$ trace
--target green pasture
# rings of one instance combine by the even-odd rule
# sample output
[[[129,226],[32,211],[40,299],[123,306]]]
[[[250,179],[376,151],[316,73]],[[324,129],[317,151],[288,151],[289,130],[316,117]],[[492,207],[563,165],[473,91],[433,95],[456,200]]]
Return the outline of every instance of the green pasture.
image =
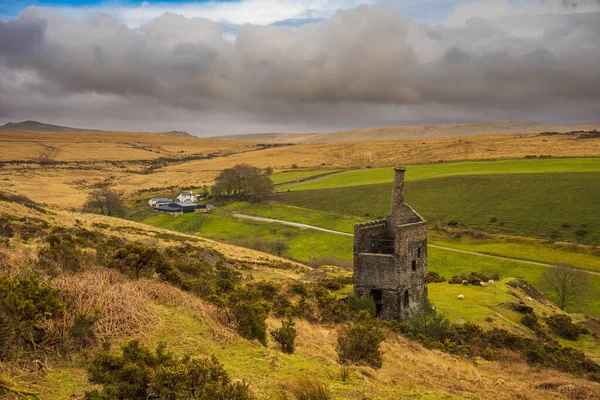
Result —
[[[555,159],[526,159],[491,161],[430,164],[426,165],[414,165],[407,167],[405,181],[412,181],[453,176],[478,175],[525,174],[592,172],[600,172],[600,158],[559,158]],[[391,183],[394,175],[393,169],[389,167],[348,171],[318,180],[299,183],[289,187],[290,191],[312,190]]]
[[[428,270],[436,272],[447,279],[463,273],[477,272],[490,275],[497,273],[501,279],[512,277],[519,277],[526,280],[535,286],[539,284],[540,275],[550,267],[547,267],[523,263],[511,260],[504,260],[461,253],[454,252],[450,250],[428,248]],[[600,317],[600,296],[596,295],[595,297],[569,311],[583,313],[595,317]],[[600,293],[600,275],[589,275],[596,289],[596,294]],[[442,305],[435,302],[436,294],[430,293],[433,303],[444,309]]]
[[[476,240],[471,238],[466,240],[432,239],[430,234],[429,243],[457,249],[524,260],[553,264],[566,263],[582,269],[586,269],[592,271],[600,272],[600,252],[584,248],[578,248],[575,246],[568,248],[549,243],[529,242],[521,242],[487,239],[489,240]]]
[[[286,183],[297,182],[310,178],[334,173],[340,170],[332,169],[324,169],[322,170],[297,170],[287,171],[275,174],[269,176],[274,185],[278,185]]]
[[[363,217],[350,216],[308,209],[274,202],[254,204],[246,202],[235,202],[224,207],[229,212],[274,219],[298,223],[349,233],[353,233],[354,225],[369,220]]]
[[[290,248],[286,256],[299,261],[308,261],[313,257],[325,254],[334,256],[342,260],[347,260],[352,258],[353,237],[327,233],[309,229],[302,229],[275,223],[266,223],[234,218],[228,210],[218,209],[214,214],[189,213],[173,217],[165,214],[159,214],[145,220],[144,222],[151,225],[208,238],[224,241],[229,241],[242,239],[261,238],[267,241],[274,238],[286,238],[289,242]]]
[[[488,286],[460,285],[444,283],[433,283],[428,285],[428,295],[430,300],[436,307],[440,311],[444,313],[450,321],[455,322],[462,320],[475,323],[482,325],[487,325],[486,318],[493,318],[497,319],[501,326],[506,325],[499,313],[498,307],[503,304],[505,305],[516,301],[515,297],[509,294],[509,287],[505,284],[511,279],[505,279]],[[520,315],[515,312],[514,318],[510,318],[510,322],[517,323]],[[464,299],[459,301],[458,297],[460,294],[464,295]],[[501,310],[504,312],[510,311],[508,310]]]
[[[596,206],[600,197],[600,173],[565,173],[558,174],[523,174],[455,176],[407,182],[406,187],[406,202],[414,207],[431,225],[452,223],[458,228],[526,236],[593,245],[600,245],[600,214]],[[335,188],[278,194],[272,196],[273,201],[338,214],[374,219],[386,216],[390,211],[391,183],[375,185]]]

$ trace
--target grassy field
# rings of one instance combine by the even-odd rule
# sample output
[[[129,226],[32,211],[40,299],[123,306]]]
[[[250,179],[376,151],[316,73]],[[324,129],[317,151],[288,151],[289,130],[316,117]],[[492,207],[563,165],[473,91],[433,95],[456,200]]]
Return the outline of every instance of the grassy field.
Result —
[[[352,248],[353,244],[352,237],[330,234],[313,230],[303,229],[277,224],[259,222],[233,218],[230,210],[221,209],[209,215],[194,213],[186,214],[175,217],[163,214],[157,215],[145,220],[144,223],[163,228],[171,229],[176,231],[224,241],[234,241],[244,239],[260,238],[266,241],[276,238],[285,238],[290,243],[290,248],[286,255],[294,260],[308,261],[313,257],[327,254],[332,255],[342,260],[348,260],[352,258]]]
[[[528,159],[475,162],[445,163],[425,165],[412,165],[407,169],[405,178],[407,182],[444,177],[468,175],[511,174],[537,173],[600,172],[600,158],[564,158],[562,159]],[[394,172],[392,168],[374,168],[372,169],[353,170],[314,181],[302,182],[288,187],[292,191],[323,189],[389,183],[393,181]]]
[[[290,220],[290,209],[275,207],[276,212],[260,212],[259,209],[269,210],[265,204],[257,207],[243,203],[234,203],[225,210],[221,210],[212,215],[187,214],[176,217],[161,214],[144,221],[155,226],[172,229],[179,232],[195,234],[204,237],[222,240],[249,239],[257,236],[266,240],[277,237],[284,237],[290,242],[290,249],[287,255],[295,260],[308,261],[313,257],[332,255],[342,260],[352,260],[353,245],[351,237],[286,226],[278,224],[239,220],[231,216],[232,211],[241,211],[267,217],[278,217],[283,212],[281,216]],[[514,277],[521,277],[535,285],[539,283],[540,274],[549,267],[521,263],[513,260],[504,260],[460,253],[442,249],[430,248],[428,252],[428,269],[439,273],[447,278],[464,273],[477,272],[488,274],[498,274],[501,278]],[[579,260],[596,262],[598,257],[539,246],[525,244],[515,247],[522,253],[505,255],[510,256],[528,258],[541,261],[573,262]],[[298,213],[317,226],[332,228],[330,216],[322,213],[312,213],[298,208]],[[594,316],[600,317],[600,298],[596,298],[572,310]],[[467,245],[450,242],[435,242],[449,247],[469,249]],[[593,275],[592,280],[600,294],[600,276]],[[484,249],[474,248],[474,252]],[[590,269],[595,269],[595,264],[591,265]],[[512,247],[506,245],[507,250]]]
[[[347,233],[353,233],[355,224],[365,222],[368,220],[362,217],[337,214],[272,202],[267,203],[255,204],[244,202],[236,202],[226,205],[224,209],[236,213],[243,214],[292,222],[315,226]]]
[[[521,263],[510,260],[503,260],[472,255],[462,253],[458,253],[448,250],[428,248],[428,270],[437,272],[441,275],[448,279],[453,276],[471,272],[478,272],[490,275],[496,273],[503,279],[509,277],[518,277],[523,278],[534,285],[539,283],[540,275],[549,267]],[[597,296],[569,311],[583,313],[595,317],[600,317],[600,296]],[[596,289],[596,293],[600,293],[600,275],[589,275]],[[433,300],[437,296],[433,293],[430,293]]]
[[[545,238],[553,237],[558,240],[595,245],[600,244],[600,215],[593,206],[600,197],[600,173],[535,174],[479,175],[430,179],[408,182],[406,186],[406,201],[415,207],[432,225],[439,224],[456,223],[459,228],[471,228],[489,232],[501,232],[509,234]],[[273,200],[287,204],[345,215],[351,215],[376,219],[387,215],[389,211],[391,184],[376,185],[293,192],[275,195]]]
[[[325,169],[321,170],[299,170],[301,171],[294,170],[286,171],[279,173],[270,175],[269,177],[274,185],[280,185],[285,183],[298,182],[310,178],[318,176],[323,175],[334,173],[341,170],[335,169]]]
[[[600,272],[600,253],[596,250],[574,246],[561,246],[549,243],[541,243],[538,241],[529,241],[525,239],[521,242],[514,240],[507,240],[495,238],[491,239],[484,239],[462,238],[459,240],[453,240],[447,237],[441,238],[432,237],[430,232],[429,239],[429,243],[457,249],[507,257],[518,259],[535,261],[552,264],[566,263],[580,268]]]

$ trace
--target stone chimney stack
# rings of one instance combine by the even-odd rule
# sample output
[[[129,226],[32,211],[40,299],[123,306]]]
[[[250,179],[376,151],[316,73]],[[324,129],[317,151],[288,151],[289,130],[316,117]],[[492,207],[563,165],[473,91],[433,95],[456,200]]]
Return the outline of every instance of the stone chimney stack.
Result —
[[[393,220],[400,220],[402,216],[404,200],[404,183],[406,167],[398,166],[394,168],[395,173],[393,186],[392,191],[390,218]]]

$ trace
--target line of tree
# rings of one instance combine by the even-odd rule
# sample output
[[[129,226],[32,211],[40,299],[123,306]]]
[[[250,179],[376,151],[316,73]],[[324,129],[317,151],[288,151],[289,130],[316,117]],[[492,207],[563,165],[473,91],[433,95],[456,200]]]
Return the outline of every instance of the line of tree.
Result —
[[[231,168],[225,169],[218,175],[212,188],[212,195],[217,198],[231,198],[241,200],[247,200],[253,202],[260,202],[261,196],[273,192],[273,185],[267,174],[259,168],[246,164],[240,164]]]

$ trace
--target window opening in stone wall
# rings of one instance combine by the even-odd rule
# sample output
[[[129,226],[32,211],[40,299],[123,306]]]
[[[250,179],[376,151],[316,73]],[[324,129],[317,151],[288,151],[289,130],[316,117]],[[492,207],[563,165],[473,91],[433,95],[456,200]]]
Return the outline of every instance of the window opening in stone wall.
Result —
[[[381,314],[383,306],[383,295],[382,290],[377,290],[373,289],[372,291],[371,289],[371,297],[373,298],[376,308],[376,316],[378,316]]]
[[[418,247],[417,252],[417,258],[421,258],[421,249],[422,248]]]
[[[412,270],[413,272],[416,271],[416,267],[417,265],[416,260],[413,260],[412,263]]]
[[[403,305],[404,303],[404,308],[408,308],[409,304],[409,293],[407,289],[404,293],[404,298]]]

